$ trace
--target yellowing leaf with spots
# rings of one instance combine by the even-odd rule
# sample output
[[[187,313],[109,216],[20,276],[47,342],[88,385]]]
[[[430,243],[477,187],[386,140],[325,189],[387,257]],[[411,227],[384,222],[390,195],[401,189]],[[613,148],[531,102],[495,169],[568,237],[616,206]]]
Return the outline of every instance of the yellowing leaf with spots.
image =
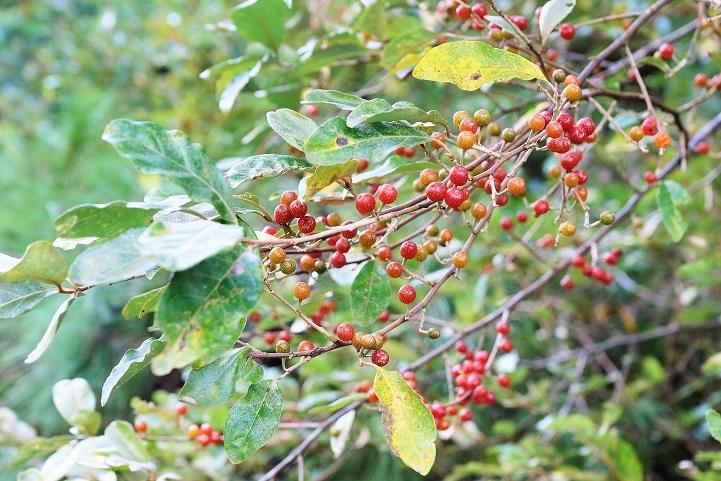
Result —
[[[540,68],[525,58],[479,41],[458,41],[439,45],[430,50],[413,70],[414,77],[423,80],[453,83],[461,89],[470,91],[478,89],[485,84],[517,78],[528,80],[538,79],[547,82]]]
[[[329,120],[320,126],[308,139],[304,146],[307,160],[313,164],[324,166],[344,163],[353,158],[366,158],[372,163],[379,163],[391,154],[397,147],[412,147],[430,140],[430,136],[422,131],[409,126],[391,122],[375,122],[359,125],[354,128],[347,127],[345,119],[336,117]]]
[[[432,414],[424,404],[421,397],[411,389],[400,373],[377,368],[374,384],[374,390],[379,400],[382,417],[383,429],[387,440],[392,449],[406,465],[423,475],[427,475],[434,463],[436,452],[435,442],[437,433]]]

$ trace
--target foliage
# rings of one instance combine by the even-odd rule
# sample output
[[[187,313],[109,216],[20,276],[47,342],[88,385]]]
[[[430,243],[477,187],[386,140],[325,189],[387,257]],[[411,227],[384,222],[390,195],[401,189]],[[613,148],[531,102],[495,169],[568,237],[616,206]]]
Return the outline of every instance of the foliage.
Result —
[[[0,154],[7,165],[5,183],[14,219],[0,221],[4,253],[0,258],[0,315],[6,325],[0,382],[0,421],[0,458],[20,480],[103,479],[329,479],[352,476],[358,479],[719,479],[721,464],[714,438],[719,439],[718,282],[721,263],[717,233],[721,67],[719,13],[712,4],[688,2],[612,2],[482,3],[483,9],[457,2],[247,0],[230,7],[132,2],[119,8],[87,0],[76,5],[16,5],[0,16],[0,34],[46,47],[16,43],[2,54],[23,76],[0,86],[10,94],[0,113]],[[55,32],[46,25],[59,23],[60,42],[46,42]],[[334,330],[343,322],[353,325],[349,338]],[[564,128],[553,135],[552,119]]]

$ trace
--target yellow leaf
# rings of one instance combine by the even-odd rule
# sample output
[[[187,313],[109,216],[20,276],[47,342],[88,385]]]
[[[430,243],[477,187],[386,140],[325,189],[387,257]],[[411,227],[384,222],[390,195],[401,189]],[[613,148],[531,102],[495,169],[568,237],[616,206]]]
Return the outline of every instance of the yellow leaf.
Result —
[[[485,84],[517,78],[528,80],[538,79],[548,83],[539,67],[525,58],[479,41],[459,41],[436,46],[427,53],[414,69],[413,74],[417,79],[452,83],[464,90],[472,91],[478,89]]]

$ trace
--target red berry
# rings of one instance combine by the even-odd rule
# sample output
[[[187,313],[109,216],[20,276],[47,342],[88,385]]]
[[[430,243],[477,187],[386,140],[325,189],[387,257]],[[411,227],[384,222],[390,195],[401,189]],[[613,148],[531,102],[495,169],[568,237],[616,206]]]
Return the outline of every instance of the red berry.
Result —
[[[462,354],[468,352],[468,346],[465,342],[461,341],[456,341],[455,346],[456,351]]]
[[[331,265],[336,268],[342,268],[346,263],[346,256],[341,252],[336,251],[332,254],[331,255],[329,260]]]
[[[348,323],[344,323],[339,325],[336,329],[336,334],[340,340],[347,342],[352,340],[355,333],[354,329],[352,325]]]
[[[281,195],[280,199],[280,203],[284,205],[289,206],[293,201],[297,200],[297,194],[293,191],[284,191]]]
[[[574,38],[576,31],[575,32],[575,28],[572,24],[565,23],[560,26],[559,31],[561,37],[566,40],[570,40]]]
[[[580,268],[584,266],[585,264],[585,260],[583,256],[579,255],[576,255],[572,260],[572,265],[575,267]]]
[[[460,122],[459,127],[459,131],[467,131],[472,133],[476,133],[478,129],[478,125],[473,117],[466,117]]]
[[[306,215],[308,208],[306,204],[296,199],[289,205],[290,211],[294,218],[300,218]]]
[[[270,226],[265,226],[262,230],[262,232],[271,236],[276,234],[277,232],[277,231],[274,227]]]
[[[696,149],[699,154],[703,155],[707,154],[710,150],[709,144],[704,141],[700,141],[697,145]]]
[[[289,223],[293,218],[293,216],[288,205],[280,204],[275,208],[274,213],[274,217],[275,221],[279,224],[285,225]]]
[[[545,130],[547,135],[552,138],[558,138],[562,135],[564,130],[562,125],[556,121],[550,121],[546,126]]]
[[[537,217],[543,214],[544,214],[550,210],[550,207],[547,201],[543,200],[538,200],[533,204],[534,214]]]
[[[609,265],[616,265],[618,262],[618,257],[612,253],[611,252],[604,254],[604,262]]]
[[[708,82],[708,78],[705,74],[701,73],[698,73],[694,78],[694,82],[697,87],[702,88],[707,86]]]
[[[457,8],[456,9],[456,14],[460,19],[465,20],[469,19],[471,16],[471,9],[468,5],[464,4],[459,4]]]
[[[565,290],[571,290],[574,286],[573,282],[570,276],[569,275],[565,275],[561,280],[560,282],[560,286]]]
[[[657,181],[657,177],[655,173],[651,171],[648,171],[644,173],[644,179],[648,184],[652,184],[656,182]]]
[[[518,222],[522,224],[528,221],[528,215],[526,211],[520,211],[516,213],[516,218]]]
[[[379,349],[374,351],[371,357],[372,362],[376,365],[381,366],[381,367],[387,365],[390,359],[388,354],[385,350]]]
[[[583,143],[587,135],[585,129],[579,125],[574,126],[568,131],[567,135],[570,140],[573,144],[579,145]]]
[[[378,258],[382,261],[387,261],[391,259],[392,257],[392,252],[390,248],[386,247],[383,247],[379,249],[378,254]]]
[[[373,389],[369,389],[367,392],[367,400],[372,403],[375,403],[379,401],[379,400]]]
[[[211,443],[210,436],[209,434],[204,434],[204,433],[199,435],[196,439],[199,444],[203,447],[207,446]]]
[[[445,185],[439,182],[433,182],[427,186],[426,190],[426,194],[428,199],[434,202],[439,202],[443,200],[445,196],[447,189]]]
[[[389,262],[386,267],[386,271],[387,275],[391,278],[398,278],[402,275],[403,271],[402,265],[397,262]]]
[[[476,3],[471,7],[472,13],[476,15],[481,18],[484,18],[487,14],[487,8],[481,3]]]
[[[269,332],[271,331],[264,333],[264,339],[266,343],[270,345],[271,344],[275,343],[276,339],[276,334],[273,332]]]
[[[463,409],[459,411],[459,419],[464,422],[467,422],[472,420],[473,416],[473,414],[471,410],[467,409]]]
[[[416,255],[418,251],[418,247],[416,243],[412,241],[405,241],[401,246],[400,252],[401,256],[405,259],[413,259]]]
[[[315,349],[315,347],[313,343],[307,340],[304,340],[299,343],[298,350],[300,352],[306,352]]]
[[[444,198],[447,205],[452,208],[456,209],[464,202],[467,197],[463,190],[456,187],[452,187],[446,191]]]
[[[142,433],[146,432],[148,427],[146,422],[145,421],[141,419],[137,419],[134,423],[134,427],[137,432]]]
[[[510,333],[510,324],[506,321],[500,321],[496,326],[496,332],[501,335],[506,336]]]
[[[209,438],[211,443],[214,444],[221,444],[223,441],[223,437],[218,431],[214,431],[210,434]]]
[[[507,204],[508,200],[508,195],[506,194],[502,194],[496,198],[496,204],[499,206],[503,206]]]
[[[579,170],[575,172],[578,178],[578,183],[579,185],[583,185],[587,183],[588,179],[588,173],[584,170]]]
[[[527,29],[528,25],[528,21],[525,17],[521,16],[513,16],[511,19],[514,24],[521,30],[523,31]]]
[[[385,204],[392,204],[397,198],[398,193],[396,188],[389,184],[384,184],[378,188],[377,194],[380,201]]]
[[[308,234],[312,233],[315,229],[317,224],[315,219],[311,216],[306,215],[301,217],[298,221],[298,230],[304,234]]]
[[[401,302],[405,304],[410,304],[415,301],[416,297],[416,291],[414,287],[409,285],[405,285],[400,288],[398,292],[398,297]]]
[[[498,384],[502,387],[506,388],[510,386],[511,381],[508,375],[504,374],[500,374],[497,379]]]
[[[178,415],[180,416],[184,416],[187,412],[187,405],[184,403],[177,403],[175,406],[175,410]]]
[[[337,252],[344,253],[344,254],[348,252],[350,250],[351,246],[347,239],[343,238],[340,238],[335,244],[335,248]]]
[[[674,50],[675,50],[672,44],[668,43],[664,43],[659,46],[658,51],[660,55],[663,59],[668,60],[672,58],[674,54]]]
[[[585,117],[586,118],[581,118],[577,123],[577,125],[582,126],[587,136],[591,135],[596,132],[595,131],[595,124],[591,118]]]
[[[576,151],[567,152],[561,156],[559,161],[562,168],[568,171],[572,170],[577,166],[581,159],[581,158]]]
[[[361,193],[356,197],[355,202],[357,211],[361,214],[364,215],[370,214],[375,208],[376,204],[376,200],[371,194],[367,193]]]
[[[549,151],[556,153],[565,153],[569,151],[571,147],[571,140],[567,137],[560,137],[558,138],[552,138],[547,141],[547,147]]]
[[[658,127],[657,122],[655,118],[648,118],[643,121],[641,126],[645,135],[650,136],[655,136],[658,132]]]
[[[461,166],[455,166],[450,170],[449,177],[450,181],[457,186],[463,186],[468,182],[469,176],[468,170]]]
[[[495,187],[496,192],[500,191],[501,189],[501,181],[500,181],[494,177],[490,177],[485,181],[484,188],[485,192],[489,195],[492,195],[493,191],[493,187]]]
[[[513,226],[513,222],[511,218],[507,217],[503,217],[500,222],[500,227],[504,230],[506,231],[510,230]]]
[[[513,349],[513,342],[509,339],[504,339],[500,342],[499,347],[500,352],[508,353],[512,351]]]
[[[307,113],[310,117],[314,117],[318,115],[319,113],[319,107],[310,105],[312,106],[308,106],[306,111]]]
[[[211,424],[207,423],[203,423],[200,427],[200,431],[202,435],[203,434],[207,436],[211,435],[213,431],[213,428]]]
[[[568,132],[574,125],[574,120],[572,115],[565,112],[558,115],[556,121],[560,123],[564,131]]]
[[[351,239],[355,237],[356,236],[358,231],[356,227],[355,229],[351,229],[345,230],[341,233],[342,236],[347,239]],[[341,224],[341,226],[348,226],[352,224],[354,222],[350,221],[346,221]]]
[[[387,322],[389,320],[390,316],[389,312],[386,310],[380,314],[378,318],[378,322],[383,323]]]
[[[284,340],[282,341],[290,342],[292,335],[290,331],[286,330],[283,331],[282,330],[278,336],[279,340]]]

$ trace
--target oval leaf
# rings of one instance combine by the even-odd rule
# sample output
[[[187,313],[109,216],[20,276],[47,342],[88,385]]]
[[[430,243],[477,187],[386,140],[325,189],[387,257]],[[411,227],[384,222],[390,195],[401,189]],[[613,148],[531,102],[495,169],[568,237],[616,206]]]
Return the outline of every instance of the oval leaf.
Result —
[[[360,97],[334,90],[322,90],[313,90],[307,93],[304,99],[301,103],[308,105],[331,105],[343,110],[353,110],[368,101]]]
[[[316,123],[312,120],[299,113],[289,109],[280,109],[266,114],[267,120],[272,129],[291,146],[303,152],[303,147],[307,140],[318,127]],[[290,156],[281,156],[285,158]]]
[[[87,432],[94,432],[99,426],[99,416],[97,419],[97,425],[93,426],[88,425],[87,421],[95,416],[89,416],[95,414],[96,400],[95,396],[86,380],[81,378],[69,379],[59,381],[53,386],[52,393],[53,401],[56,408],[65,421],[72,426],[85,427]]]
[[[269,441],[279,424],[282,410],[282,393],[276,382],[269,380],[264,380],[250,386],[247,394],[232,407],[225,422],[224,433],[225,447],[229,460],[235,464],[243,462]]]
[[[379,263],[372,261],[364,264],[360,271],[353,281],[350,292],[350,299],[353,316],[355,321],[358,325],[365,326],[370,324],[375,321],[378,317],[387,307],[390,301],[391,295],[391,289],[389,279],[384,267]]]
[[[447,122],[440,113],[434,110],[426,112],[409,102],[403,101],[391,105],[383,99],[373,99],[359,106],[347,117],[346,122],[347,126],[352,128],[365,123],[384,121],[398,121],[403,120],[411,123],[418,122],[432,122],[441,125],[446,126]]]
[[[149,313],[155,312],[156,307],[166,287],[164,286],[131,298],[122,309],[121,313],[125,319],[130,319],[135,317],[140,318]]]
[[[721,415],[716,411],[712,409],[707,409],[705,416],[711,436],[718,441],[721,442]]]
[[[542,45],[545,47],[548,38],[557,25],[559,25],[571,12],[575,6],[577,0],[551,0],[542,6],[539,18],[539,25],[541,33]]]
[[[263,289],[262,273],[258,256],[239,245],[233,250],[219,254],[185,271],[175,273],[160,301],[155,317],[155,325],[162,330],[168,343],[164,352],[153,361],[153,373],[166,374],[174,368],[180,368],[196,361],[207,363],[212,361],[233,347],[245,324],[245,320],[255,305]]]
[[[154,122],[138,122],[122,119],[111,122],[104,131],[102,138],[114,146],[120,155],[132,160],[141,173],[161,175],[176,184],[195,200],[201,202],[208,201],[215,207],[222,218],[235,223],[235,214],[231,206],[233,193],[223,175],[211,162],[202,146],[192,142],[184,133],[177,130],[167,131]]]
[[[165,340],[161,339],[149,338],[142,343],[138,349],[131,349],[127,350],[118,364],[114,367],[106,380],[102,388],[101,399],[101,405],[104,406],[109,398],[110,394],[150,363],[152,359],[162,351],[166,344]]]
[[[464,90],[470,91],[479,89],[484,84],[520,78],[526,80],[536,79],[546,81],[540,68],[528,60],[518,55],[491,46],[483,42],[471,41],[461,41],[442,44],[431,49],[413,70],[414,77],[423,80],[452,83]]]
[[[310,201],[316,194],[343,177],[348,177],[357,171],[358,165],[357,161],[352,159],[345,163],[327,166],[319,166],[312,175],[301,179],[299,190],[300,197],[306,202]]]
[[[0,274],[0,282],[38,281],[58,286],[64,282],[67,276],[68,270],[67,264],[62,256],[54,246],[48,242],[44,241],[38,241],[29,245],[22,257],[13,267]]]
[[[145,206],[141,203],[132,203],[134,207],[123,201],[118,201],[105,204],[85,204],[74,207],[63,213],[53,222],[58,237],[68,239],[91,237],[104,238],[112,238],[131,228],[148,226],[159,209]]]
[[[364,158],[372,162],[379,162],[383,160],[398,147],[413,147],[430,139],[428,135],[417,129],[408,126],[383,122],[378,122],[362,125],[355,128],[348,127],[344,119],[337,117],[329,120],[320,126],[306,142],[305,151],[309,162],[318,165],[330,165],[344,163],[353,158]]]
[[[117,450],[120,455],[129,460],[142,463],[150,461],[150,457],[145,446],[144,442],[137,433],[132,425],[126,421],[119,420],[111,422],[105,430],[105,435],[112,444]]]
[[[678,242],[682,239],[688,227],[687,223],[680,212],[677,208],[670,190],[666,183],[662,183],[658,188],[656,195],[657,204],[664,223],[673,241]]]
[[[180,399],[204,407],[213,407],[224,403],[234,394],[241,360],[245,358],[250,352],[250,346],[242,349],[232,349],[216,360],[198,369],[191,370],[185,383],[179,394]]]
[[[92,285],[116,282],[140,275],[154,267],[156,263],[142,256],[137,250],[137,239],[144,229],[137,228],[125,231],[117,237],[90,247],[78,256],[70,266],[69,275],[73,282],[80,285]]]
[[[11,318],[22,314],[31,309],[43,299],[58,292],[57,288],[41,284],[37,282],[26,281],[9,283],[5,282],[0,282],[0,318]]]
[[[278,176],[291,171],[302,171],[313,167],[313,165],[303,159],[294,156],[274,154],[263,154],[242,159],[225,173],[230,183],[231,187],[235,188],[245,182],[263,178],[269,178]],[[302,149],[302,145],[295,148]]]
[[[276,51],[280,45],[286,29],[284,27],[285,21],[291,16],[292,12],[282,0],[246,0],[231,11],[232,22],[237,26],[237,31],[250,41],[259,42]]]
[[[427,475],[434,463],[436,452],[435,441],[437,433],[431,412],[425,405],[420,395],[416,393],[398,372],[388,371],[382,368],[377,368],[374,384],[374,391],[378,397],[382,416],[383,431],[390,446],[406,465],[423,475]]]
[[[145,257],[164,268],[172,272],[185,270],[222,251],[231,248],[243,238],[245,229],[237,225],[228,225],[208,220],[199,220],[191,222],[183,223],[155,222],[138,237],[138,251]]]
[[[58,330],[69,308],[78,296],[74,295],[71,295],[60,305],[53,316],[49,325],[41,340],[33,351],[29,354],[25,360],[26,364],[32,363],[39,359],[49,346]]]

